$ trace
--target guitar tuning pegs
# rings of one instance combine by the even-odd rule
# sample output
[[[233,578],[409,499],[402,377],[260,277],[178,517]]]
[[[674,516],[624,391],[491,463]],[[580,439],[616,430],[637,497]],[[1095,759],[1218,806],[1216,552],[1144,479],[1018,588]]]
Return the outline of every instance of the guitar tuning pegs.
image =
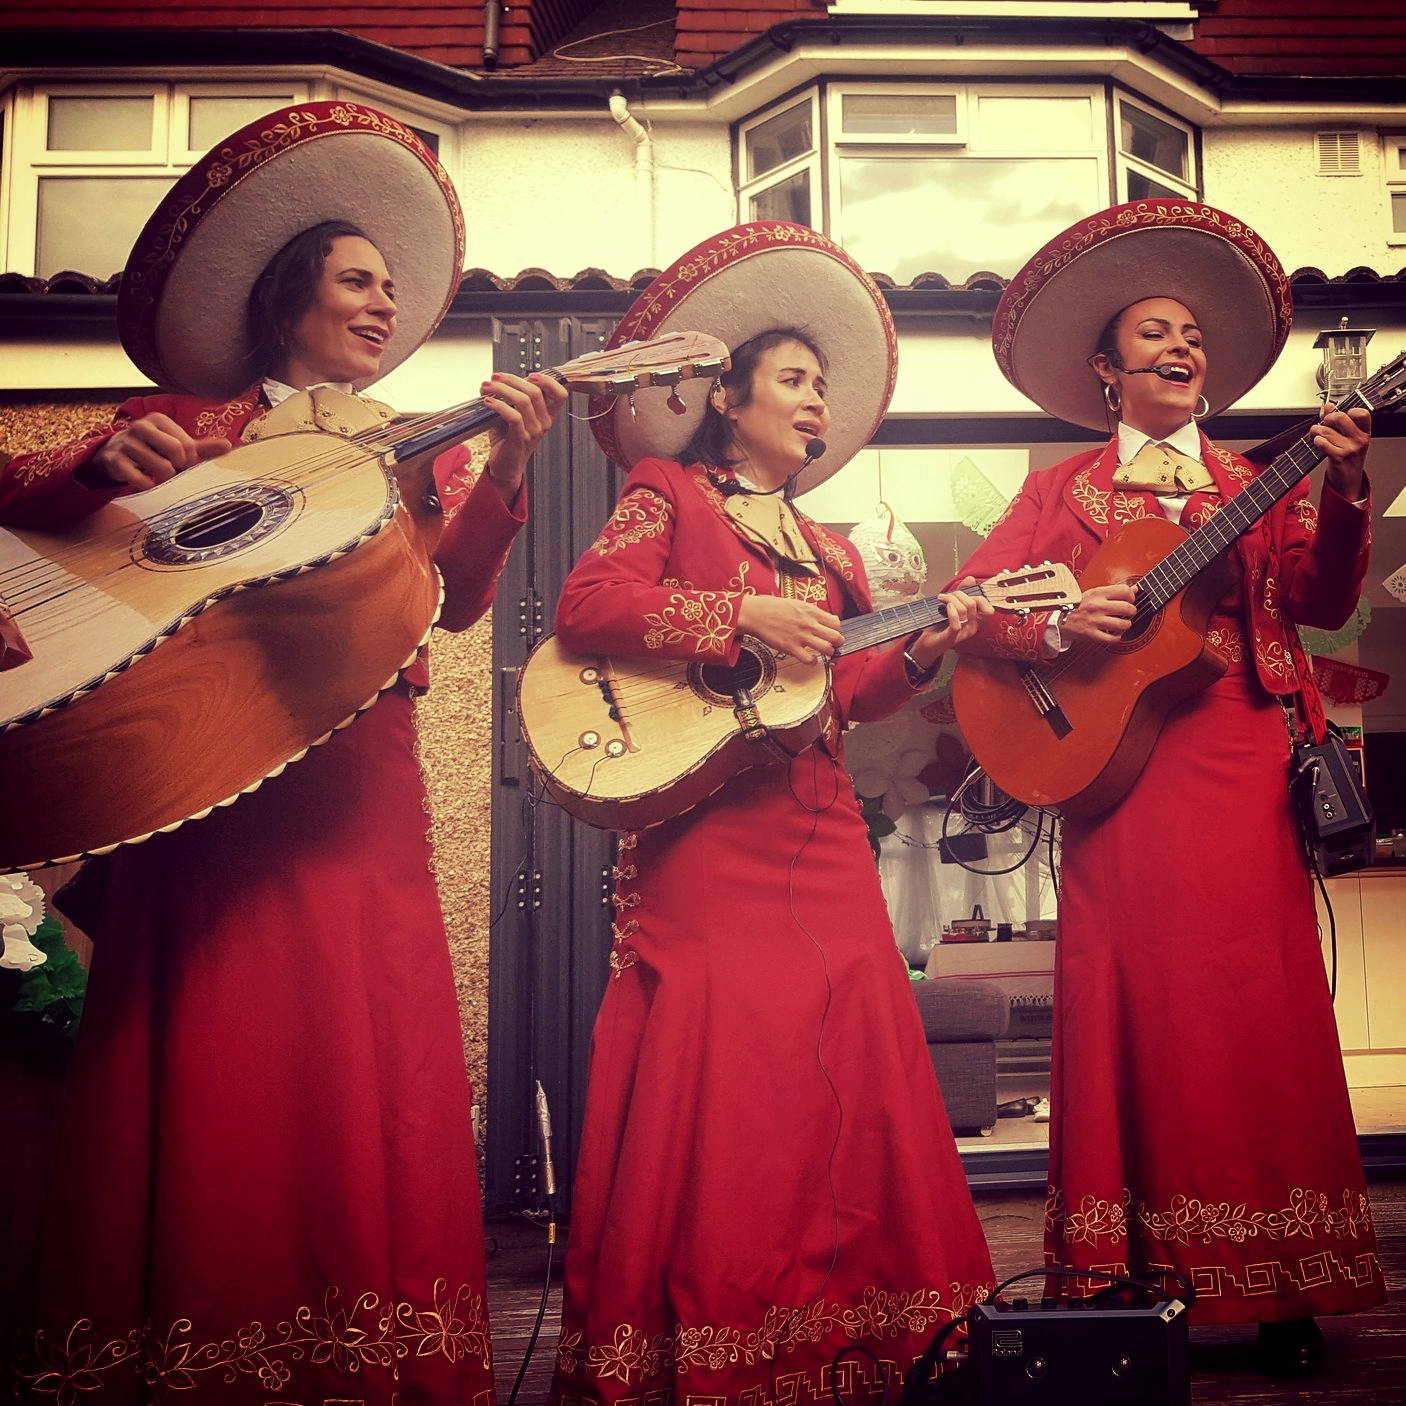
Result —
[[[673,388],[666,402],[668,409],[676,415],[686,414],[687,406],[678,393],[677,389]]]
[[[627,402],[632,422],[637,416],[637,408],[635,404],[635,398],[632,392],[628,397]]]

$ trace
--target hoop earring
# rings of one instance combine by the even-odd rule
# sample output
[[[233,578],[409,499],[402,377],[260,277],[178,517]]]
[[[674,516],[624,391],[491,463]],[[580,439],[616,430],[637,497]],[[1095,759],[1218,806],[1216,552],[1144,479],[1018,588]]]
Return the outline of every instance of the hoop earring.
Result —
[[[1110,412],[1116,415],[1121,411],[1121,395],[1114,383],[1104,382],[1103,388],[1105,402]]]
[[[1198,398],[1200,404],[1203,408],[1196,412],[1192,412],[1191,419],[1198,422],[1209,414],[1209,403],[1206,397],[1202,394]]]

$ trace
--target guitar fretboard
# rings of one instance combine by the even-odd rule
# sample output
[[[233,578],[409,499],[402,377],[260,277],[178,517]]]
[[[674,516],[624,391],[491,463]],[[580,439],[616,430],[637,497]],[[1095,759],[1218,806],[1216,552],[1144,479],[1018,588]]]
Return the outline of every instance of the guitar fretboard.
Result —
[[[933,625],[946,625],[948,612],[940,599],[924,597],[866,615],[850,618],[841,622],[841,631],[846,639],[836,652],[841,655],[878,645]],[[983,594],[981,587],[974,585],[962,588],[967,595],[975,597]]]
[[[1138,586],[1137,609],[1139,616],[1148,616],[1165,607],[1194,577],[1302,481],[1324,457],[1307,433],[1219,509],[1213,516],[1143,577]],[[1376,409],[1368,382],[1343,399],[1338,408],[1345,410],[1354,406]]]

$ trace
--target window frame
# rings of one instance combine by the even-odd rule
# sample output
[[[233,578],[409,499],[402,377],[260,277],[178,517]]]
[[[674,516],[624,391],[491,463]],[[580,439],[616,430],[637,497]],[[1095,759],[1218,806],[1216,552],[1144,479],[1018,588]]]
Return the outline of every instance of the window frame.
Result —
[[[1134,171],[1173,190],[1180,198],[1199,200],[1201,196],[1200,146],[1198,129],[1160,106],[1116,86],[1111,92],[1109,146],[1113,158],[1116,182],[1115,203],[1127,203],[1131,198],[1128,192],[1128,172]],[[1187,139],[1187,155],[1188,177],[1182,179],[1124,151],[1121,144],[1122,109],[1125,104],[1183,133]]]
[[[189,99],[193,96],[262,97],[272,89],[291,93],[290,103],[309,101],[313,84],[306,77],[276,77],[235,81],[96,81],[81,78],[48,80],[15,85],[0,106],[5,122],[5,142],[0,170],[0,256],[4,270],[35,276],[39,249],[39,196],[41,180],[72,178],[116,180],[179,177],[205,154],[188,148]],[[152,143],[147,150],[49,151],[47,145],[50,99],[54,98],[144,97],[153,99]],[[83,268],[81,272],[103,279],[113,270]]]
[[[754,220],[749,203],[760,194],[805,169],[810,177],[810,196],[809,227],[828,233],[826,192],[823,187],[825,134],[822,127],[821,85],[814,85],[793,92],[737,124],[734,151],[734,165],[737,189],[737,206],[739,221],[744,223]],[[810,104],[812,143],[810,150],[772,168],[762,175],[749,180],[745,178],[748,134],[760,125],[797,107],[803,103]],[[818,203],[820,219],[816,219]]]
[[[1406,151],[1406,131],[1393,130],[1382,134],[1383,150],[1383,173],[1386,192],[1386,242],[1389,247],[1406,247],[1406,229],[1398,230],[1394,228],[1393,199],[1398,196],[1406,202]]]

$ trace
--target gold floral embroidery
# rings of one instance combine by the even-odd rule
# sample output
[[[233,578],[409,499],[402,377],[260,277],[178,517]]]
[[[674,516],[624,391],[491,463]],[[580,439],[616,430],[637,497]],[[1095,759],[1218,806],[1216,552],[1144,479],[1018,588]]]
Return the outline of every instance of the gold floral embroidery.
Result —
[[[1218,628],[1207,629],[1206,638],[1208,642],[1226,656],[1229,661],[1235,663],[1243,662],[1245,655],[1245,638],[1242,632],[1234,627]]]
[[[744,595],[756,595],[755,588],[748,583],[747,578],[751,564],[749,560],[744,560],[739,563],[737,573],[729,580],[729,589]]]
[[[1183,519],[1185,525],[1194,528],[1198,528],[1205,525],[1223,505],[1223,500],[1218,496],[1211,496],[1207,495],[1199,500],[1194,508]]]
[[[736,593],[707,591],[688,593],[678,592],[671,596],[669,605],[659,612],[646,612],[644,619],[651,628],[644,633],[643,640],[648,649],[657,649],[665,643],[671,644],[692,638],[696,654],[726,654],[736,613]]]
[[[585,1363],[585,1354],[582,1348],[583,1335],[579,1332],[562,1334],[558,1344],[556,1359],[558,1372],[564,1375],[573,1375],[579,1372]]]
[[[1271,573],[1266,573],[1263,583],[1262,605],[1266,612],[1275,620],[1280,620],[1280,614],[1278,606],[1279,583],[1277,577]]]
[[[110,424],[95,427],[79,440],[17,457],[11,462],[10,475],[26,488],[40,479],[75,468],[83,462],[104,442],[114,434],[130,425],[131,421],[128,417],[116,417]]]
[[[822,554],[846,581],[853,581],[855,573],[854,564],[847,549],[847,544],[840,538],[806,516],[804,520],[813,532]]]
[[[1255,472],[1239,463],[1229,452],[1216,445],[1211,445],[1208,452],[1227,476],[1234,480],[1241,489],[1256,476]]]
[[[653,1338],[627,1324],[622,1324],[617,1329],[612,1343],[592,1346],[586,1355],[587,1367],[597,1378],[614,1378],[627,1385],[633,1380],[646,1381],[658,1375],[674,1343],[667,1334],[658,1334]]]
[[[590,549],[600,556],[606,556],[625,547],[660,536],[668,530],[671,508],[667,499],[649,489],[636,489],[620,500],[610,518]]]
[[[20,1363],[19,1376],[38,1394],[55,1396],[57,1406],[72,1406],[82,1394],[104,1388],[116,1370],[139,1370],[160,1402],[171,1392],[234,1385],[241,1377],[256,1376],[265,1391],[282,1391],[296,1375],[298,1362],[332,1366],[346,1375],[373,1368],[385,1370],[398,1382],[404,1358],[442,1356],[451,1362],[472,1359],[491,1370],[489,1323],[483,1297],[464,1284],[450,1297],[446,1279],[437,1279],[433,1285],[431,1306],[419,1309],[411,1302],[382,1301],[377,1293],[364,1293],[348,1308],[337,1307],[338,1290],[327,1289],[321,1314],[305,1304],[269,1333],[259,1321],[244,1325],[228,1338],[197,1344],[192,1319],[177,1319],[161,1338],[149,1323],[101,1346],[86,1340],[92,1324],[85,1318],[74,1324],[61,1345],[48,1343],[42,1331],[36,1335],[33,1364]]]
[[[1284,691],[1290,691],[1294,686],[1298,677],[1289,652],[1282,640],[1265,641],[1256,628],[1254,650],[1256,663],[1263,675],[1275,682],[1285,685]]]
[[[973,1304],[987,1298],[991,1286],[951,1283],[948,1290],[922,1289],[904,1292],[867,1287],[857,1302],[849,1307],[817,1300],[795,1309],[781,1304],[769,1307],[757,1327],[749,1331],[736,1326],[676,1324],[673,1334],[661,1333],[653,1337],[631,1324],[618,1325],[610,1342],[584,1349],[581,1332],[563,1334],[557,1353],[558,1371],[570,1376],[585,1370],[598,1378],[614,1377],[624,1383],[646,1383],[666,1370],[671,1358],[675,1372],[718,1371],[740,1361],[750,1367],[775,1360],[780,1353],[842,1334],[851,1341],[863,1338],[892,1339],[904,1333],[921,1335],[939,1322],[962,1316]]]
[[[1120,490],[1110,492],[1099,489],[1092,483],[1092,472],[1098,461],[1078,471],[1071,483],[1069,492],[1090,519],[1101,526],[1107,526],[1111,523],[1124,524],[1150,516],[1143,495],[1125,493]]]
[[[1082,1198],[1077,1211],[1068,1210],[1062,1190],[1050,1187],[1047,1194],[1045,1232],[1067,1243],[1095,1245],[1104,1240],[1114,1245],[1128,1237],[1130,1222],[1151,1240],[1188,1245],[1195,1239],[1205,1246],[1222,1239],[1238,1244],[1262,1236],[1271,1242],[1296,1238],[1370,1239],[1375,1233],[1370,1203],[1365,1192],[1346,1189],[1340,1195],[1340,1205],[1335,1207],[1328,1193],[1301,1187],[1292,1190],[1287,1204],[1275,1210],[1250,1210],[1246,1203],[1210,1202],[1183,1195],[1174,1196],[1164,1211],[1140,1203],[1134,1213],[1131,1192],[1125,1187],[1121,1204],[1090,1195]]]
[[[1309,498],[1305,496],[1291,500],[1287,505],[1286,512],[1297,518],[1303,529],[1310,535],[1316,533],[1318,525],[1318,515],[1317,508]]]
[[[258,389],[254,388],[241,397],[225,404],[202,411],[195,418],[195,430],[198,438],[223,437],[237,420],[263,408]]]

